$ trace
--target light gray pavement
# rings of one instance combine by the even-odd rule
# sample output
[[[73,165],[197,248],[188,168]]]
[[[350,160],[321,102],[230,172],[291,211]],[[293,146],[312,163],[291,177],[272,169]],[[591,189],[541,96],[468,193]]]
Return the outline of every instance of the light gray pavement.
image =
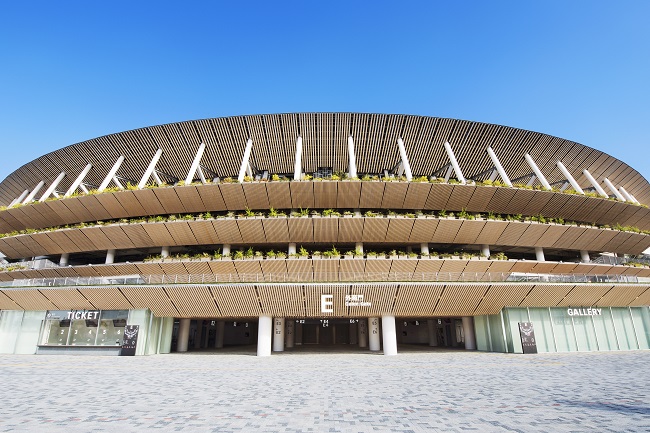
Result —
[[[0,432],[130,432],[135,431],[184,432],[487,432],[515,431],[519,432],[650,431],[650,351],[638,352],[513,355],[456,351],[448,352],[410,351],[391,358],[366,352],[330,353],[287,353],[259,359],[248,352],[230,352],[226,354],[177,354],[142,357],[20,356],[0,355]]]

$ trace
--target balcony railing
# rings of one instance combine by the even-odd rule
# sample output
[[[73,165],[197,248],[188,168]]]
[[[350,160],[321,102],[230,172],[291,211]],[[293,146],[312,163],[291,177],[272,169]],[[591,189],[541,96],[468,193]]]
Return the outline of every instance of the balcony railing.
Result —
[[[31,287],[99,286],[110,285],[164,285],[187,284],[261,283],[311,283],[334,282],[424,282],[428,283],[469,282],[488,283],[509,282],[570,283],[608,283],[631,284],[650,284],[650,278],[621,275],[554,274],[477,273],[468,272],[454,273],[447,272],[427,273],[403,273],[399,272],[383,273],[349,273],[343,272],[331,273],[310,272],[302,273],[260,274],[262,273],[240,274],[189,274],[167,275],[137,275],[106,277],[76,277],[25,279],[0,282],[0,287],[26,288]]]

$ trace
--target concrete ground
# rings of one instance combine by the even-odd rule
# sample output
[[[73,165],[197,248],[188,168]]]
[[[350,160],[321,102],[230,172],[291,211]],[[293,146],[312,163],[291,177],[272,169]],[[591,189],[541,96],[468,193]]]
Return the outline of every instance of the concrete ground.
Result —
[[[312,352],[284,353],[265,358],[254,357],[250,350],[230,350],[223,353],[175,354],[144,357],[116,357],[0,355],[0,432],[132,432],[144,430],[166,432],[388,432],[515,432],[650,431],[650,352],[620,352],[522,355],[453,351],[404,350],[396,357],[387,357],[367,352]]]

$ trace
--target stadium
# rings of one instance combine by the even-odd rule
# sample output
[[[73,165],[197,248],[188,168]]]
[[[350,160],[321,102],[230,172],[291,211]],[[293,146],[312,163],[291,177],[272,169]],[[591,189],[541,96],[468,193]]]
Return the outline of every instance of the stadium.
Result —
[[[233,348],[264,356],[283,351],[336,350],[379,352],[392,356],[403,350],[476,350],[511,353],[626,350],[650,348],[650,258],[642,253],[650,247],[650,183],[629,165],[589,146],[541,133],[479,122],[422,116],[354,113],[294,113],[213,118],[154,126],[103,136],[56,150],[20,167],[0,183],[0,353],[42,354],[145,355],[200,351],[218,354]]]

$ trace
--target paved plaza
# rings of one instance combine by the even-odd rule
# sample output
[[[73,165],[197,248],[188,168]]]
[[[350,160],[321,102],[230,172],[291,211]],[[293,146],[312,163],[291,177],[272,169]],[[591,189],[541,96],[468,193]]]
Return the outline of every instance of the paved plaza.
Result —
[[[366,352],[310,353],[285,353],[265,358],[254,357],[252,352],[229,352],[217,354],[178,354],[138,357],[45,356],[0,355],[0,432],[126,432],[147,430],[165,432],[495,432],[650,431],[650,352],[585,353],[522,355],[451,351],[431,351],[412,350],[391,358]]]

